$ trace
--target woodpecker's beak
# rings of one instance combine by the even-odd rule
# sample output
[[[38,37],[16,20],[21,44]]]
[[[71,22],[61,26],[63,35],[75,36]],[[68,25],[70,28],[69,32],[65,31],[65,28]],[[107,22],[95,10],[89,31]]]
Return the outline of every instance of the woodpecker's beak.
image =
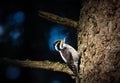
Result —
[[[65,42],[66,38],[67,37],[64,37],[63,42]]]

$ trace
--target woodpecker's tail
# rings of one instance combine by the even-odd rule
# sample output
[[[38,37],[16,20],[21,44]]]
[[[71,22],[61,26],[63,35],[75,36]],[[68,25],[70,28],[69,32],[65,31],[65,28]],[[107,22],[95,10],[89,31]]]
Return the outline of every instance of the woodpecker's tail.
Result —
[[[80,83],[80,78],[78,77],[75,78],[75,83]]]

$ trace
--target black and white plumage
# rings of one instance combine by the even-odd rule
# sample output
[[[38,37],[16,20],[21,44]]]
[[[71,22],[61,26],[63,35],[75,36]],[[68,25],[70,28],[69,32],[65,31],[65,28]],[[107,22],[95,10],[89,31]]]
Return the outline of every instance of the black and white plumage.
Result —
[[[65,43],[65,37],[64,40],[59,40],[55,41],[54,45],[55,43],[55,49],[59,52],[61,56],[64,61],[73,72],[75,75],[76,76],[78,76],[78,67],[79,55],[77,51],[71,46]]]

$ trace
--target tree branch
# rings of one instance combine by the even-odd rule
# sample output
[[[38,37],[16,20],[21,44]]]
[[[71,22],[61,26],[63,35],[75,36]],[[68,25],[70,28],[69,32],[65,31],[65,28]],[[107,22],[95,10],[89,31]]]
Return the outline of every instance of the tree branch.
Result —
[[[77,28],[78,23],[76,21],[66,18],[64,18],[54,14],[42,11],[39,11],[39,16],[46,19],[51,21],[57,23],[64,25],[66,25],[72,27]]]
[[[73,75],[72,71],[70,70],[66,64],[64,64],[57,62],[52,62],[47,60],[45,61],[35,61],[27,60],[23,61],[21,60],[17,60],[5,58],[0,60],[0,64],[8,64],[18,66],[24,67],[37,68],[49,70],[53,71],[62,72],[66,73],[70,75]]]

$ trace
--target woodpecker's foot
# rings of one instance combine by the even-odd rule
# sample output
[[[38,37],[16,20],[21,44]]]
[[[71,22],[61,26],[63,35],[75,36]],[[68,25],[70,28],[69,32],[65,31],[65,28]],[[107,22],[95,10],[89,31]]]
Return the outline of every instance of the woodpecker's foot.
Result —
[[[82,79],[82,74],[78,74],[79,79]]]
[[[71,78],[74,79],[77,77],[80,79],[82,79],[82,74],[78,74],[78,76],[74,75],[71,75]]]

